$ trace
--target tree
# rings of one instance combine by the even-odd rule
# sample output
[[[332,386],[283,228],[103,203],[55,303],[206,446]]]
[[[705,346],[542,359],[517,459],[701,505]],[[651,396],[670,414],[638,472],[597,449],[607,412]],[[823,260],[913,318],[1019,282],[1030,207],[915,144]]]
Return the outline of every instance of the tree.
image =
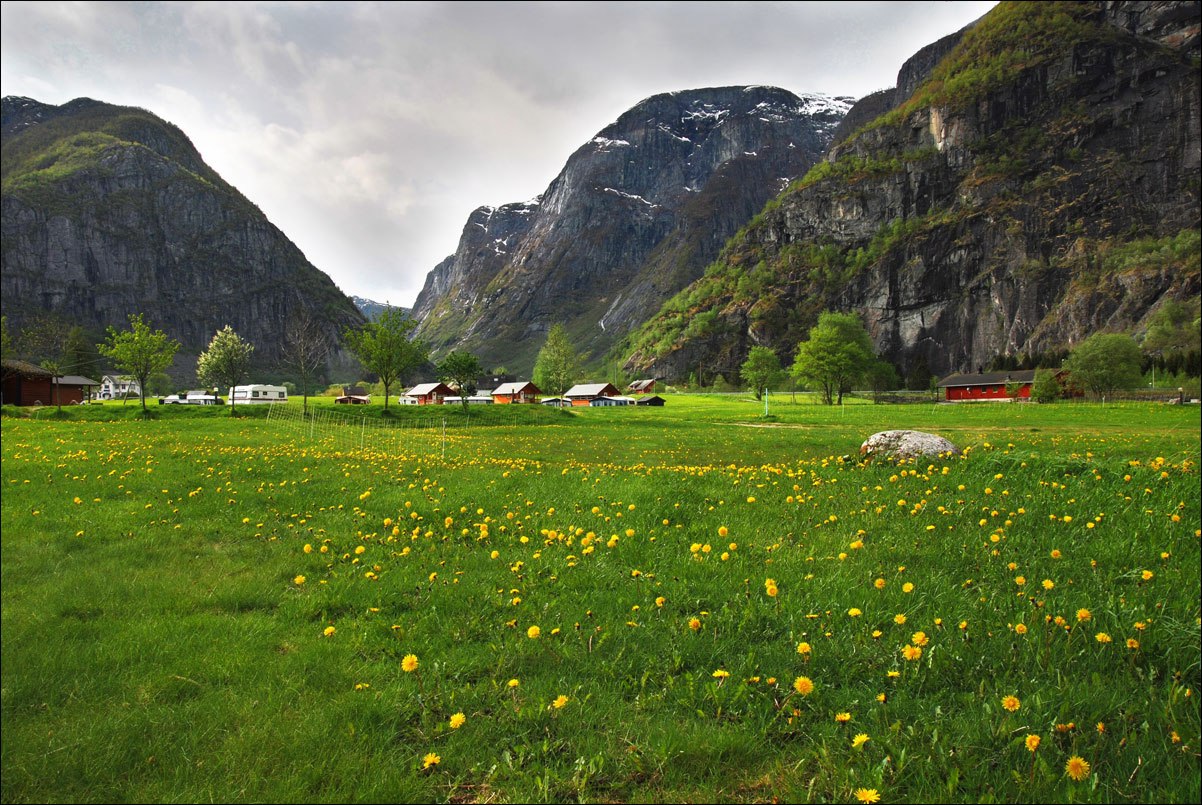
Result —
[[[13,340],[10,335],[7,325],[7,316],[0,316],[0,359],[7,360],[11,358],[14,350]]]
[[[534,384],[556,396],[561,396],[576,383],[579,373],[580,358],[573,348],[563,325],[556,323],[549,332],[547,338],[536,359],[533,375]]]
[[[465,415],[468,410],[468,396],[475,391],[475,381],[482,373],[482,367],[476,356],[467,352],[453,351],[437,366],[437,373],[440,380],[445,383],[458,388]]]
[[[380,313],[378,317],[361,328],[346,330],[345,341],[367,370],[377,375],[384,388],[385,400],[384,407],[387,412],[391,386],[407,371],[424,363],[427,359],[428,350],[423,342],[412,338],[412,334],[417,325],[416,320],[409,317],[401,309],[390,307]]]
[[[754,346],[749,352],[748,357],[741,367],[740,372],[742,379],[749,385],[758,401],[771,385],[779,382],[782,370],[778,356],[772,349],[762,346]]]
[[[166,370],[171,364],[181,344],[158,330],[152,332],[140,314],[130,314],[129,318],[130,330],[118,331],[112,327],[107,328],[108,337],[105,342],[97,345],[99,353],[112,361],[117,369],[130,375],[139,383],[144,416],[146,412],[146,392],[150,375]]]
[[[282,352],[282,359],[285,366],[295,374],[303,398],[303,413],[307,414],[307,399],[329,357],[332,347],[329,337],[307,308],[301,308],[299,313],[288,321],[285,327],[285,342]]]
[[[1142,357],[1139,347],[1131,336],[1117,333],[1098,333],[1088,338],[1076,347],[1062,366],[1069,374],[1069,381],[1073,386],[1103,398],[1117,390],[1134,388],[1140,384],[1142,377],[1141,371]]]
[[[851,314],[825,312],[820,315],[818,324],[809,331],[809,340],[799,344],[791,371],[801,381],[811,383],[821,388],[824,402],[829,405],[837,402],[841,404],[844,392],[851,390],[851,385],[863,376],[876,359],[870,337],[858,316]]]
[[[233,389],[248,373],[254,346],[243,339],[227,324],[223,329],[216,332],[207,349],[198,355],[197,366],[197,376],[201,385],[218,387],[218,394],[222,388],[229,388],[230,415],[233,416],[235,402]]]
[[[1053,371],[1047,370],[1040,370],[1036,374],[1031,391],[1031,396],[1037,403],[1053,403],[1063,395],[1063,390]]]
[[[866,373],[869,384],[872,391],[874,404],[880,404],[884,398],[885,393],[897,389],[902,383],[894,365],[887,361],[878,359],[873,361]]]

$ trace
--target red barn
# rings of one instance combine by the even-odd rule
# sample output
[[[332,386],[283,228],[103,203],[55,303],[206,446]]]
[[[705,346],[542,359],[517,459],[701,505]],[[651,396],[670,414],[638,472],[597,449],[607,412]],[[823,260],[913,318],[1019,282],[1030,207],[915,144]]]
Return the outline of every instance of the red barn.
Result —
[[[54,385],[55,377],[53,373],[29,362],[18,360],[4,360],[2,367],[3,376],[2,399],[4,404],[21,406],[46,405],[55,404]]]
[[[526,381],[504,383],[492,391],[492,397],[495,403],[500,404],[527,403],[535,403],[537,395],[543,393],[532,382]]]
[[[951,375],[938,383],[938,388],[945,389],[945,400],[950,401],[1006,401],[1016,399],[1029,399],[1036,374],[1036,370],[1013,370],[1008,372],[1000,372],[980,374],[961,374]],[[1007,390],[1008,386],[1017,388],[1016,393],[1011,394]]]
[[[409,404],[426,405],[441,405],[445,397],[454,395],[454,391],[442,382],[421,384],[414,387],[404,394],[401,401]]]

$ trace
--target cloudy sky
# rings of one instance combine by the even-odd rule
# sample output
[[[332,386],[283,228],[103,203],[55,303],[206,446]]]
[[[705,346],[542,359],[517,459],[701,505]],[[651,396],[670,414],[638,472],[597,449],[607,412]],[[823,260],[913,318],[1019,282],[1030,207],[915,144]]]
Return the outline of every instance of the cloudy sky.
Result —
[[[804,93],[859,97],[894,84],[898,68],[914,51],[982,16],[993,2],[62,2],[1,2],[0,92],[57,105],[79,97],[144,108],[182,128],[212,167],[251,200],[346,293],[403,305],[411,305],[431,267],[453,251],[468,216],[475,207],[527,200],[543,192],[573,151],[637,102],[656,93],[712,86],[764,84]]]

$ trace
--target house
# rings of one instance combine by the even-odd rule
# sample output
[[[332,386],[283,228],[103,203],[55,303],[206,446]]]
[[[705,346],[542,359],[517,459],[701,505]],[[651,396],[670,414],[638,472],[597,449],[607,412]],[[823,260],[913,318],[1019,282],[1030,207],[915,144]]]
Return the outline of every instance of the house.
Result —
[[[444,398],[448,396],[454,396],[453,390],[442,382],[418,384],[402,395],[400,400],[401,404],[434,405],[441,404]]]
[[[28,406],[43,404],[48,405],[53,403],[54,374],[39,366],[22,360],[3,360],[2,365],[3,379],[2,402],[9,405]]]
[[[627,391],[633,394],[646,394],[651,392],[654,388],[656,381],[655,379],[645,379],[633,382],[629,385]]]
[[[589,406],[591,400],[601,397],[617,396],[619,392],[612,384],[607,383],[601,384],[582,384],[574,386],[565,393],[564,397],[569,400],[573,406]]]
[[[1036,374],[1036,370],[1014,370],[1006,372],[999,372],[979,374],[957,374],[949,376],[938,383],[937,387],[945,390],[945,400],[950,402],[957,401],[1010,401],[1016,399],[1029,399]],[[1014,391],[1013,396],[1007,389],[1008,385]]]
[[[493,389],[492,398],[498,404],[531,403],[537,402],[536,397],[541,394],[541,390],[531,382],[527,381],[505,383]]]
[[[98,399],[123,399],[127,397],[140,397],[142,392],[137,380],[128,376],[120,376],[104,375],[100,381]]]
[[[350,387],[342,386],[343,395],[334,399],[336,404],[370,404],[370,396],[363,387],[355,386]]]
[[[665,399],[658,395],[654,395],[647,397],[642,397],[636,401],[636,405],[641,406],[654,406],[661,407],[665,405]]]

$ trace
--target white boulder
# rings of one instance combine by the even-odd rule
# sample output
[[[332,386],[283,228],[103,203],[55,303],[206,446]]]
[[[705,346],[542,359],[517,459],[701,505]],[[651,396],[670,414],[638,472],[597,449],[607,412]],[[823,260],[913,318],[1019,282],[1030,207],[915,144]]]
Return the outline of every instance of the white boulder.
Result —
[[[894,459],[906,459],[931,456],[960,455],[961,451],[955,445],[945,438],[931,433],[909,430],[891,430],[875,433],[864,441],[860,449],[860,454],[866,458],[883,457]]]

